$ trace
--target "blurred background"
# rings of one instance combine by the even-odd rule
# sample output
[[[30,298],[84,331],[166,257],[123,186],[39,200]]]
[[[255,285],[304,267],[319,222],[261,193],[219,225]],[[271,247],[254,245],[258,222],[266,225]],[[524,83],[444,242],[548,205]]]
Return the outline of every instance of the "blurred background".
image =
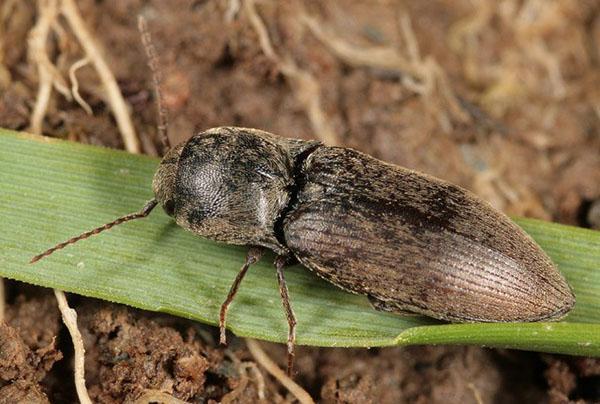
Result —
[[[254,127],[288,137],[321,140],[328,144],[355,148],[391,163],[422,171],[468,188],[505,213],[600,229],[600,0],[326,1],[160,0],[76,1],[88,38],[69,12],[73,0],[0,0],[0,127],[42,133],[49,136],[158,156],[157,115],[150,71],[137,27],[137,15],[145,16],[160,60],[165,103],[169,113],[171,143],[179,143],[200,130],[223,125]],[[447,347],[401,349],[342,350],[299,348],[297,382],[320,402],[486,402],[591,400],[600,396],[600,361],[480,348]],[[261,388],[267,402],[287,402],[295,399],[272,379],[249,372],[241,379],[233,369],[252,358],[239,340],[226,350],[215,347],[211,329],[180,320],[80,298],[77,302],[87,351],[86,368],[90,396],[101,403],[134,400],[145,389],[163,389],[179,399],[197,402],[222,399],[227,393],[238,391],[229,401],[258,401]],[[9,281],[7,317],[37,360],[58,361],[36,352],[62,329],[52,296],[40,289]],[[56,402],[75,398],[70,380],[68,363],[63,361],[27,378],[19,389]],[[91,42],[117,82],[133,125],[127,138],[94,57],[85,57]],[[106,359],[114,346],[147,346],[125,365]],[[282,346],[263,344],[280,365],[286,360]],[[194,372],[172,362],[174,353],[192,361]],[[148,373],[143,364],[151,363],[155,371]],[[68,343],[60,350],[69,357]],[[201,348],[203,355],[191,354]]]

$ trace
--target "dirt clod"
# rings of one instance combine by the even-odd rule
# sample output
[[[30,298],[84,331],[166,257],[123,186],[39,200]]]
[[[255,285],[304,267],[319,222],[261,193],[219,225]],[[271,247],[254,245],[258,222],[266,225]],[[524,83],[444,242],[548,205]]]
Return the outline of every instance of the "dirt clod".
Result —
[[[216,389],[207,386],[216,380],[227,378],[220,368],[213,365],[222,361],[222,353],[206,346],[190,327],[186,339],[173,328],[163,326],[139,313],[125,308],[113,305],[87,305],[79,310],[80,326],[84,331],[83,335],[86,352],[87,383],[91,398],[100,402],[107,403],[135,400],[147,390],[158,390],[169,394],[181,400],[199,401],[197,400],[217,399],[227,391],[226,386]]]
[[[55,362],[62,358],[62,353],[57,351],[53,339],[47,346],[32,350],[23,340],[16,329],[3,322],[0,326],[0,402],[11,403],[31,399],[35,402],[47,402],[48,400],[40,384]]]
[[[564,403],[569,402],[569,396],[576,387],[576,377],[571,371],[566,363],[558,360],[551,363],[545,374],[550,388],[549,393],[549,398],[552,403]]]

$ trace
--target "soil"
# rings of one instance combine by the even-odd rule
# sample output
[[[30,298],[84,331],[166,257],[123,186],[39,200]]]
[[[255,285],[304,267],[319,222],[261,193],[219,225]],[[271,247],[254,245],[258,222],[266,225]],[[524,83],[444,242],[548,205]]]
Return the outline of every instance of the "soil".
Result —
[[[223,125],[255,127],[289,137],[315,139],[324,133],[306,107],[307,91],[282,71],[281,60],[290,60],[317,82],[320,109],[340,145],[353,147],[387,161],[426,172],[470,189],[507,213],[600,229],[600,2],[571,0],[547,3],[534,0],[405,2],[352,0],[262,1],[256,5],[280,62],[265,55],[245,8],[235,9],[236,1],[134,0],[114,2],[82,0],[77,3],[125,97],[144,153],[156,155],[159,145],[151,77],[136,27],[139,13],[146,17],[162,64],[164,100],[169,111],[171,142],[183,141],[198,130]],[[296,379],[319,403],[469,402],[600,402],[600,360],[483,348],[440,346],[374,349],[333,349],[299,348]],[[185,320],[70,295],[70,304],[76,308],[85,345],[87,386],[94,403],[132,402],[149,392],[160,391],[189,402],[256,402],[263,393],[265,402],[290,402],[295,398],[254,362],[243,341],[235,338],[227,349],[217,346],[215,329]],[[75,402],[71,342],[50,291],[7,280],[6,323],[0,324],[0,402]],[[0,127],[28,130],[37,92],[38,72],[34,58],[27,56],[27,37],[40,15],[34,0],[5,0],[0,3]],[[42,127],[43,134],[122,149],[123,143],[94,69],[89,65],[76,71],[81,94],[93,111],[92,115],[54,90]],[[369,47],[385,48],[418,66],[412,73],[381,64],[381,57],[344,58],[307,28],[300,15],[316,17],[326,34],[364,55]],[[84,54],[65,20],[60,17],[47,42],[48,55],[60,75],[67,80],[69,67]],[[263,342],[265,351],[282,366],[285,362],[284,347]]]

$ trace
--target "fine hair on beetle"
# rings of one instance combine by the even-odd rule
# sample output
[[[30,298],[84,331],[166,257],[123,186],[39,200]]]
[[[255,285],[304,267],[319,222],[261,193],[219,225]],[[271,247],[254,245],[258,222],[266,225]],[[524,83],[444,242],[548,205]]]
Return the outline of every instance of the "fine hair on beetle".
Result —
[[[292,372],[296,334],[296,318],[293,311],[284,274],[287,265],[297,261],[322,278],[349,292],[367,296],[374,309],[402,314],[423,315],[450,322],[523,322],[557,320],[565,316],[575,304],[575,297],[562,274],[532,238],[506,216],[467,190],[428,175],[383,162],[353,149],[327,146],[319,142],[284,138],[254,128],[218,127],[204,131],[173,147],[169,144],[166,112],[160,88],[161,76],[157,56],[144,20],[140,16],[139,27],[152,74],[159,121],[158,131],[163,147],[163,158],[153,178],[153,197],[142,209],[63,242],[32,258],[32,263],[76,242],[128,221],[146,217],[158,205],[183,228],[211,240],[249,247],[246,258],[221,306],[219,317],[220,342],[225,344],[227,311],[247,271],[269,249],[277,254],[274,264],[282,303],[288,324],[288,374]]]

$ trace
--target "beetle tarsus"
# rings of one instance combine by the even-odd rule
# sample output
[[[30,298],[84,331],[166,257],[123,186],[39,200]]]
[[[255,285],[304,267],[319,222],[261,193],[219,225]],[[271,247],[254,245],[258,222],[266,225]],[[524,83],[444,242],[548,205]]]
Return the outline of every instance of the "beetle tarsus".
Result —
[[[220,337],[219,341],[221,345],[226,345],[226,319],[228,308],[235,296],[239,288],[241,282],[251,265],[259,261],[264,252],[264,248],[252,247],[248,250],[245,262],[236,277],[231,287],[226,299],[221,306],[220,313],[219,330],[220,328]]]
[[[278,256],[275,261],[275,265],[277,270],[277,276],[282,303],[285,310],[288,323],[288,330],[287,349],[288,353],[287,358],[287,372],[288,376],[292,376],[295,351],[296,327],[297,321],[290,302],[288,288],[284,276],[283,270],[289,258],[285,256]]]

